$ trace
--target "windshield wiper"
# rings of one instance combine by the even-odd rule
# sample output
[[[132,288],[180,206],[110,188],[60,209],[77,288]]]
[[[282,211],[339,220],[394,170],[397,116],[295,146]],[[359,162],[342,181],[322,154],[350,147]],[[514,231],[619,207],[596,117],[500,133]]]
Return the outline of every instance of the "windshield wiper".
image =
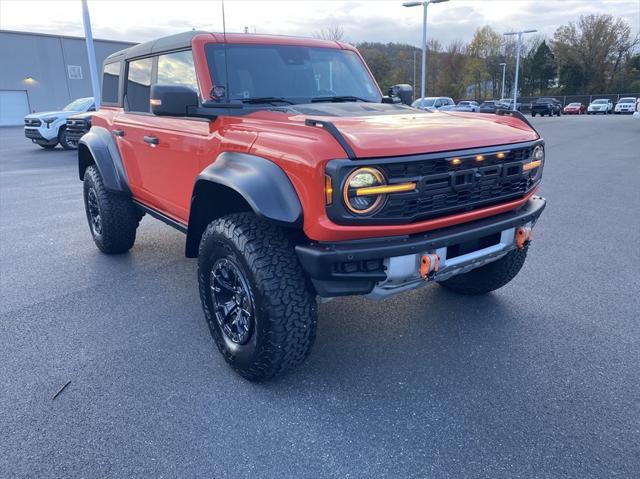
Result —
[[[247,98],[241,99],[242,103],[253,104],[273,104],[278,102],[287,104],[294,105],[295,103],[283,97],[255,97],[253,98]]]
[[[312,103],[319,102],[346,102],[351,101],[355,102],[359,101],[366,102],[373,102],[370,100],[355,96],[345,95],[343,96],[333,96],[313,97],[311,100]]]

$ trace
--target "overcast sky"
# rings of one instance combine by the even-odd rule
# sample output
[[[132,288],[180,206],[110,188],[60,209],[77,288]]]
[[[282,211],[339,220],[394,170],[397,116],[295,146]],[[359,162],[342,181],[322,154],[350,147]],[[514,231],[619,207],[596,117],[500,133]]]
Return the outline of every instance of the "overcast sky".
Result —
[[[332,24],[342,25],[348,42],[374,41],[385,42],[399,42],[419,45],[421,32],[421,8],[402,8],[402,1],[311,1],[225,0],[227,32],[242,32],[248,26],[251,32],[311,36],[317,31]],[[550,37],[557,27],[584,14],[607,13],[626,19],[636,35],[640,30],[640,0],[453,0],[429,6],[429,37],[446,44],[457,38],[469,40],[477,27],[490,25],[498,31],[535,28]],[[222,31],[221,1],[217,0],[182,1],[142,0],[89,0],[94,37],[98,38],[140,42],[194,28],[213,31]],[[78,35],[83,35],[80,0],[0,0],[0,25],[2,29]]]

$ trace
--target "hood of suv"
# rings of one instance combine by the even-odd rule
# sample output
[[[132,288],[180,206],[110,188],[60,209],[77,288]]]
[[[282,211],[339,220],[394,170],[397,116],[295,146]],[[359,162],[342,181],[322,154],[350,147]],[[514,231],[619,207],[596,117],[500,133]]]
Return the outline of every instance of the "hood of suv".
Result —
[[[330,121],[346,139],[358,157],[366,158],[409,155],[423,153],[493,146],[534,140],[539,138],[536,132],[522,120],[508,116],[459,112],[425,111],[391,105],[353,103],[349,104],[329,105],[325,104],[311,105],[307,108],[296,106],[295,109],[302,115],[290,119],[295,120],[315,119]]]
[[[62,110],[58,111],[41,112],[29,114],[24,117],[26,119],[41,119],[54,117],[61,118],[67,118],[69,117],[80,112],[75,111],[67,111]]]

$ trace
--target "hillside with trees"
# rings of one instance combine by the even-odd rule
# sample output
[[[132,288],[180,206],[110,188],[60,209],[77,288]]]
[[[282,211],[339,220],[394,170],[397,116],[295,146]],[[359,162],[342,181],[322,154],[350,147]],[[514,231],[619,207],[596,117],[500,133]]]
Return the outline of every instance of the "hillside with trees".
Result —
[[[540,35],[527,38],[522,47],[519,95],[526,96],[617,93],[640,92],[640,38],[632,36],[630,26],[624,21],[607,14],[581,16],[577,22],[571,22],[558,28],[551,39]],[[427,67],[427,92],[431,95],[450,96],[457,99],[468,98],[483,99],[499,97],[502,79],[502,62],[506,63],[506,91],[511,93],[515,64],[516,43],[513,37],[506,37],[488,25],[477,30],[469,44],[459,40],[443,45],[432,39],[428,44]],[[397,83],[410,83],[419,92],[421,49],[406,44],[365,42],[356,44],[383,90]],[[344,30],[339,25],[315,33],[318,37],[346,41]]]

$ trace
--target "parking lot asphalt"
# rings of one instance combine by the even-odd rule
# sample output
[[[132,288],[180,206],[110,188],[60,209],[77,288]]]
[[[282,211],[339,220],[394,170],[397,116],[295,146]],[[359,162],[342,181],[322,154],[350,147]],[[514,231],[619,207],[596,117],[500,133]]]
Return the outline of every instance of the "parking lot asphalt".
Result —
[[[307,363],[286,377],[263,385],[246,382],[227,367],[211,339],[199,304],[195,261],[184,258],[184,236],[150,217],[143,218],[135,247],[125,256],[103,256],[92,243],[86,222],[74,151],[45,151],[27,141],[19,128],[0,128],[0,477],[285,477],[574,478],[637,477],[640,462],[640,123],[627,116],[533,118],[547,142],[547,161],[541,193],[549,202],[536,229],[525,268],[511,284],[485,297],[459,297],[435,285],[381,302],[349,297],[321,305],[317,343]],[[68,387],[53,401],[54,394],[70,380]]]

